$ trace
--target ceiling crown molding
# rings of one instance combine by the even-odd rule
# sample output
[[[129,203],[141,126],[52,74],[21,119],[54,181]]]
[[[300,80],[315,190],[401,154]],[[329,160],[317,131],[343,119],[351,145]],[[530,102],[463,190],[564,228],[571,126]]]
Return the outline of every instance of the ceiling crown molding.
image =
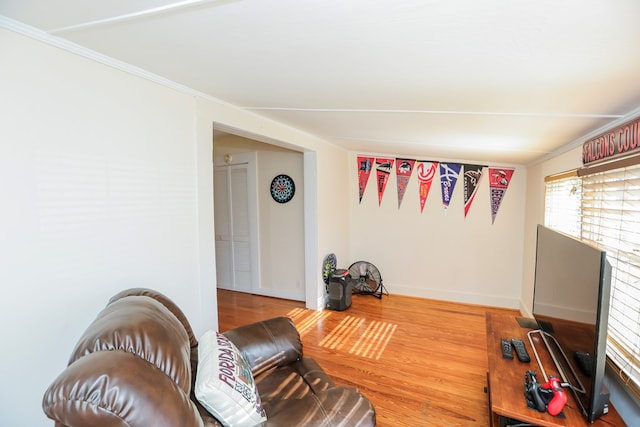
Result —
[[[607,131],[625,123],[638,117],[640,117],[640,107],[639,107],[609,123],[582,136],[564,145],[544,156],[528,164],[530,165],[534,165],[542,163],[550,159],[579,147],[586,141],[591,139]]]
[[[82,23],[49,30],[49,34],[58,34],[91,28],[107,25],[111,25],[134,20],[142,19],[159,15],[173,13],[184,9],[198,7],[212,3],[219,3],[221,0],[185,0],[139,11],[97,20]]]
[[[138,77],[145,79],[189,95],[212,99],[214,98],[183,85],[140,68],[84,47],[63,38],[52,35],[46,32],[18,21],[0,15],[0,28],[5,29],[80,56],[103,64]]]

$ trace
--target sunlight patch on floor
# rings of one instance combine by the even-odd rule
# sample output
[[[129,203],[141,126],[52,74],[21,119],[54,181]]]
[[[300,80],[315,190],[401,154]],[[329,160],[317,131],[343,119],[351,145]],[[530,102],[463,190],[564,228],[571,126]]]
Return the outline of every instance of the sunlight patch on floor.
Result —
[[[379,322],[373,321],[367,328],[365,332],[351,349],[350,353],[363,357],[379,360],[383,352],[391,338],[398,325],[385,322]]]
[[[316,326],[318,322],[329,317],[331,313],[327,311],[318,311],[299,308],[294,308],[286,316],[291,318],[296,326],[301,337],[311,330],[312,328]]]
[[[319,346],[333,350],[340,350],[351,345],[348,353],[361,357],[379,360],[395,331],[398,325],[385,322],[373,321],[367,325],[366,319],[347,315],[333,330],[320,341]],[[327,310],[318,311],[301,308],[294,308],[287,314],[293,321],[301,336],[316,328],[319,322],[331,316],[332,312]],[[361,330],[366,326],[365,332]]]
[[[321,341],[319,345],[331,349],[341,349],[346,341],[357,331],[364,322],[364,319],[359,319],[352,316],[347,316],[334,330]]]

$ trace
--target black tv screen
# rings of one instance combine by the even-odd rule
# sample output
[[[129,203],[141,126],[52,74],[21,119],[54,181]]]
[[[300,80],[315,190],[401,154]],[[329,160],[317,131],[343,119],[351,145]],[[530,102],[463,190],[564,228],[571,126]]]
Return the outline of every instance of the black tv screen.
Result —
[[[604,375],[606,360],[606,345],[611,275],[611,268],[604,251],[563,233],[538,224],[534,285],[533,314],[539,326],[544,341],[555,361],[562,380],[570,385],[587,420],[591,422],[608,411],[608,394],[604,387]]]

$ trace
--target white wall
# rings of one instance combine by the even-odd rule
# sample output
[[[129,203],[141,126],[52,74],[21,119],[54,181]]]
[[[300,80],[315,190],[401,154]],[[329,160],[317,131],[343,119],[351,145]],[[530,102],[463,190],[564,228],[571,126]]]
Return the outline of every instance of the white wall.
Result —
[[[357,167],[357,155],[372,155],[372,153],[351,153],[349,161],[350,213],[350,234],[351,245],[349,263],[360,260],[370,261],[380,270],[385,287],[391,293],[475,304],[517,308],[520,300],[523,246],[526,168],[517,166],[495,221],[492,226],[490,205],[488,172],[485,168],[478,192],[466,218],[464,217],[463,182],[459,179],[448,210],[443,209],[438,173],[431,188],[424,211],[420,212],[416,172],[413,173],[400,208],[398,206],[396,172],[391,173],[381,205],[378,204],[375,168],[372,172],[362,202],[358,204]],[[459,160],[453,162],[470,163],[474,161]],[[347,259],[340,263],[347,266]],[[404,157],[401,152],[396,157]],[[509,166],[493,164],[489,166]]]
[[[264,293],[276,294],[290,299],[305,300],[304,235],[304,183],[302,154],[294,151],[284,152],[262,151],[258,153],[259,173],[259,187],[258,192],[260,219],[260,241],[261,255],[261,288]],[[296,190],[293,198],[290,202],[282,204],[274,201],[271,196],[269,190],[270,183],[274,176],[285,173],[294,180]]]
[[[0,375],[2,379],[0,425],[51,425],[41,410],[41,399],[46,388],[65,366],[76,340],[112,295],[125,288],[135,286],[152,287],[168,295],[182,308],[198,335],[217,324],[213,219],[212,148],[214,121],[271,140],[294,144],[316,156],[317,180],[322,186],[324,175],[332,173],[333,165],[344,166],[345,152],[311,136],[215,100],[109,60],[87,58],[84,51],[26,27],[0,19],[0,94],[0,116],[4,118],[0,131],[0,280],[1,286],[0,319],[5,329],[3,350],[0,354]],[[317,235],[308,235],[312,253],[324,253],[330,247],[347,248],[346,235],[337,235],[339,242],[328,242],[336,230],[346,230],[347,217],[332,218],[329,233],[325,233],[324,209],[318,209]],[[327,206],[328,198],[347,201],[347,190],[339,188],[329,194],[320,188],[306,205]],[[321,295],[320,258],[306,270],[306,288]]]
[[[47,425],[40,404],[45,388],[63,368],[78,337],[114,293],[129,287],[151,287],[167,294],[199,323],[198,198],[193,98],[11,32],[0,30],[0,48],[3,60],[0,69],[0,116],[4,118],[0,131],[0,191],[3,207],[0,211],[0,282],[2,286],[0,314],[5,343],[0,358],[2,377],[0,425]]]
[[[349,231],[350,223],[347,209],[349,196],[349,186],[344,184],[348,179],[349,171],[347,165],[348,155],[343,149],[330,145],[325,145],[322,150],[306,151],[303,156],[304,180],[305,185],[304,206],[305,249],[306,303],[307,307],[323,308],[325,304],[325,284],[321,275],[323,259],[332,252],[340,259],[347,258],[349,243]],[[310,248],[307,242],[309,236],[315,236],[317,244]],[[315,286],[309,285],[315,282]]]

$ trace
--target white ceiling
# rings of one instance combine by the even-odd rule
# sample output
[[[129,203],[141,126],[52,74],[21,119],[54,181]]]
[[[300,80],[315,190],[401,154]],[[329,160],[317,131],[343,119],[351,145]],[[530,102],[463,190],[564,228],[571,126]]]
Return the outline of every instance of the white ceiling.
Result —
[[[526,164],[636,111],[640,106],[640,0],[173,0],[172,0],[0,0],[0,14],[246,109],[300,129],[354,151],[431,159],[455,159]]]

